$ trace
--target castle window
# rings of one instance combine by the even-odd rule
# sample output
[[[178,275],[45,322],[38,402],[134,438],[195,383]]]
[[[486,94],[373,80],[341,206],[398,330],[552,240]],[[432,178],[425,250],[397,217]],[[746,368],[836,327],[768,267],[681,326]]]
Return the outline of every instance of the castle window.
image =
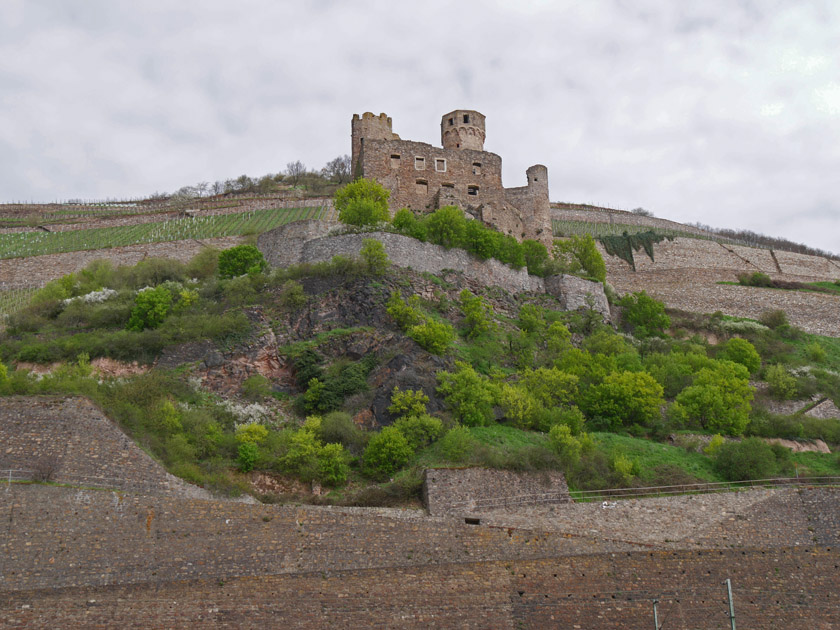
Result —
[[[454,184],[452,183],[442,183],[441,186],[442,188],[453,189],[454,189]]]
[[[423,179],[417,179],[415,189],[416,194],[423,195],[428,195],[428,182]]]
[[[469,123],[470,121],[469,116],[468,114],[464,114],[463,117],[463,122],[465,123]]]
[[[425,170],[425,158],[420,156],[416,156],[415,159],[415,169],[418,170]]]
[[[435,160],[435,170],[438,172],[446,172],[446,160],[443,158],[438,158],[436,159]]]
[[[451,127],[454,123],[454,119],[453,118],[449,118],[449,124]]]
[[[392,169],[394,169],[399,168],[400,164],[400,155],[398,154],[392,154],[390,157],[390,164]]]
[[[479,188],[478,186],[472,185],[467,187],[467,194],[471,196],[478,196]]]
[[[481,173],[481,166],[482,166],[480,162],[474,162],[472,165],[473,174],[476,175],[480,175]]]

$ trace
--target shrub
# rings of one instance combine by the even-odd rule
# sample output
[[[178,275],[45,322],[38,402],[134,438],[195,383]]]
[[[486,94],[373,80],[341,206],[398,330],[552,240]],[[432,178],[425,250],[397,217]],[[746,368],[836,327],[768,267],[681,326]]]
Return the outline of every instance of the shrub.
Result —
[[[454,374],[444,371],[439,373],[437,377],[440,384],[437,391],[442,395],[456,417],[465,424],[469,426],[475,426],[489,424],[493,419],[493,406],[495,399],[495,389],[489,381],[477,373],[469,364],[458,361]]]
[[[269,436],[269,432],[267,428],[261,424],[252,422],[247,424],[241,425],[237,427],[235,435],[237,442],[242,443],[251,443],[259,445],[265,441]]]
[[[218,273],[219,259],[219,250],[212,248],[205,248],[195,256],[187,263],[186,270],[186,275],[190,278],[194,278],[202,280],[214,277]]]
[[[783,400],[795,398],[797,393],[797,381],[782,365],[776,364],[768,367],[765,374],[765,379],[768,383],[770,392],[772,396],[778,399]]]
[[[127,328],[131,330],[141,331],[148,328],[157,328],[163,322],[170,310],[172,303],[172,293],[164,286],[158,286],[153,289],[138,292],[135,298],[135,305],[131,312]]]
[[[739,284],[744,286],[761,287],[773,287],[774,285],[773,281],[767,274],[760,272],[753,272],[752,274],[746,273],[739,274],[738,278]]]
[[[415,341],[422,347],[429,352],[433,354],[440,355],[445,354],[455,339],[455,334],[454,330],[450,324],[429,319],[421,324],[413,326],[406,331],[407,335]]]
[[[371,179],[360,178],[337,190],[334,197],[335,205],[340,221],[349,225],[362,226],[370,225],[389,220],[388,201],[390,192],[377,182]]]
[[[805,351],[806,357],[811,361],[817,363],[823,363],[827,357],[827,353],[824,347],[820,343],[815,341],[805,346]]]
[[[714,458],[715,469],[726,479],[732,481],[740,481],[770,478],[777,474],[779,467],[776,455],[770,446],[758,438],[747,438],[739,442],[728,443],[721,446]]]
[[[693,383],[679,394],[671,410],[672,416],[679,421],[696,421],[706,430],[718,432],[730,435],[741,435],[749,422],[750,404],[753,398],[753,390],[749,383],[749,375],[745,366],[721,359],[713,363],[712,367],[704,368],[699,371]]]
[[[534,422],[536,414],[541,408],[540,404],[525,388],[511,385],[506,383],[499,386],[498,397],[498,402],[506,418],[514,423],[514,425],[520,428],[530,428]]]
[[[478,444],[476,440],[467,428],[459,425],[454,427],[443,436],[438,444],[441,452],[448,461],[455,463],[461,463],[470,459]]]
[[[619,301],[619,305],[623,308],[622,315],[623,322],[628,325],[636,336],[642,338],[654,336],[664,336],[664,332],[670,325],[670,318],[665,312],[664,304],[649,296],[645,291],[625,295]]]
[[[392,414],[399,417],[412,417],[421,416],[426,414],[426,406],[429,401],[429,397],[421,390],[401,390],[395,386],[392,392],[391,401],[388,411]]]
[[[238,448],[238,456],[237,461],[239,470],[242,472],[249,472],[253,469],[259,455],[259,450],[257,444],[250,442],[242,442]]]
[[[323,484],[331,486],[337,486],[345,483],[349,473],[348,454],[344,449],[341,444],[333,443],[323,445],[319,448],[317,458],[317,479]]]
[[[593,237],[589,234],[579,236],[575,235],[565,240],[555,240],[552,252],[555,260],[548,265],[551,273],[565,273],[583,276],[604,283],[606,279],[606,266],[602,256],[598,250]]]
[[[460,294],[461,307],[464,314],[468,332],[466,337],[473,338],[480,336],[491,329],[491,322],[488,316],[492,314],[492,310],[484,301],[481,297],[473,295],[468,289],[464,289]]]
[[[241,387],[242,394],[249,400],[254,401],[258,401],[273,395],[273,392],[270,381],[264,376],[260,374],[253,374],[244,380]]]
[[[361,257],[364,262],[368,272],[372,275],[377,276],[384,274],[388,267],[389,262],[387,254],[382,243],[374,239],[364,239],[360,253]]]
[[[746,367],[750,374],[757,372],[761,365],[761,358],[752,343],[745,339],[739,338],[732,338],[727,341],[722,350],[718,355],[718,358],[729,360],[742,365]]]
[[[218,258],[218,269],[219,273],[222,278],[234,278],[246,274],[254,274],[262,272],[267,268],[267,264],[261,251],[253,245],[240,245],[221,251]]]
[[[442,436],[444,432],[443,423],[439,419],[425,414],[412,416],[405,416],[396,420],[393,426],[399,430],[404,436],[413,450],[421,449]]]
[[[579,378],[555,368],[539,368],[535,370],[527,369],[521,375],[520,383],[540,404],[546,407],[553,407],[571,404],[577,396]]]
[[[782,310],[771,310],[762,312],[758,319],[760,323],[774,330],[786,327],[789,325],[786,313]]]
[[[290,279],[284,282],[281,288],[280,303],[283,307],[293,311],[303,307],[307,301],[307,297],[301,284],[295,280]]]
[[[604,378],[603,382],[590,388],[582,401],[584,410],[590,418],[602,418],[613,431],[620,426],[647,425],[660,418],[660,408],[664,403],[662,386],[652,377],[646,373],[621,371],[609,374]]]
[[[408,440],[396,427],[390,426],[383,429],[371,438],[363,455],[363,471],[369,476],[376,479],[383,479],[389,477],[407,463],[413,452]]]
[[[466,220],[462,211],[454,206],[446,206],[429,215],[425,220],[427,234],[430,241],[445,247],[457,247],[463,245],[466,231]]]
[[[401,329],[406,330],[423,322],[424,316],[418,309],[420,300],[418,296],[411,296],[407,302],[403,300],[400,291],[395,291],[391,295],[387,303],[386,311],[394,320]]]
[[[718,452],[722,446],[726,443],[725,439],[717,432],[711,439],[707,445],[703,448],[703,452],[707,455],[714,457]]]
[[[549,254],[547,248],[541,243],[537,241],[529,239],[524,239],[521,244],[526,267],[530,274],[542,277],[546,274],[546,267],[549,260]]]
[[[341,444],[354,455],[358,456],[363,452],[367,438],[365,432],[355,425],[349,413],[336,411],[328,414],[323,418],[320,427],[319,434],[321,441],[327,444],[332,443]]]

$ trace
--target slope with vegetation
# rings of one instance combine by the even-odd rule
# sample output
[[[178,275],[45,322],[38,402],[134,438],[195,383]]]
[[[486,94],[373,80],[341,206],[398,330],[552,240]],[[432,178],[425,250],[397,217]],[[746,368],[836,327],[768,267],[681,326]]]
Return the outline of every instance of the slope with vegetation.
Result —
[[[130,268],[100,262],[48,284],[9,320],[0,344],[0,389],[3,394],[62,393],[90,396],[133,438],[179,476],[217,491],[261,493],[251,483],[251,471],[330,487],[325,501],[380,504],[416,498],[424,466],[477,465],[521,470],[556,469],[564,471],[573,490],[813,473],[840,474],[835,455],[796,454],[753,437],[820,438],[833,445],[840,443],[840,420],[770,414],[762,403],[766,397],[840,400],[840,347],[835,339],[804,334],[775,312],[761,322],[666,312],[663,304],[641,292],[614,299],[622,314],[617,331],[592,311],[564,312],[550,295],[513,294],[468,283],[457,271],[438,277],[390,267],[380,242],[367,240],[358,258],[335,257],[331,262],[268,270],[258,249],[246,244],[222,252],[207,250],[188,264],[150,258]],[[450,247],[463,247],[479,258],[492,257],[542,276],[564,270],[604,281],[604,265],[590,236],[559,244],[551,255],[540,243],[517,243],[448,207],[420,218],[405,210],[397,213],[388,229]],[[355,195],[339,195],[338,210],[356,229],[381,228],[381,193],[368,184]],[[99,357],[146,363],[153,368],[134,377],[108,378],[93,371],[90,361]],[[704,450],[674,446],[666,438],[686,432],[712,436]],[[15,364],[59,363],[40,379]]]

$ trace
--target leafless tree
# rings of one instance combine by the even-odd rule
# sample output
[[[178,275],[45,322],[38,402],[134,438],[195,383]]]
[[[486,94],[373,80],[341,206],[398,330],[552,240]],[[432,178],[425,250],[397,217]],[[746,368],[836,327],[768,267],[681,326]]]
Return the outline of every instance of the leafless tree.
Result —
[[[350,156],[345,154],[337,157],[326,164],[322,171],[322,175],[334,182],[340,184],[347,182],[350,178],[351,160]]]
[[[293,186],[297,186],[299,180],[306,172],[306,167],[300,160],[288,163],[286,167],[286,175],[288,179],[290,179]]]
[[[33,476],[36,481],[45,482],[51,481],[60,469],[60,460],[58,456],[54,454],[48,454],[40,457],[35,463],[33,469]]]

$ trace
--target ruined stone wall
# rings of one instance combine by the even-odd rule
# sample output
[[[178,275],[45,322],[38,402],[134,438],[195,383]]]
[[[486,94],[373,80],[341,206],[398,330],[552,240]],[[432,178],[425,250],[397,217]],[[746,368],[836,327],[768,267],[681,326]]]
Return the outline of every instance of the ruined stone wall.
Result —
[[[501,176],[501,158],[493,153],[463,149],[446,149],[419,142],[396,140],[366,140],[364,154],[362,158],[363,177],[374,178],[391,191],[389,206],[392,212],[404,207],[419,211],[430,211],[436,208],[435,199],[439,189],[446,187],[449,193],[459,200],[461,207],[491,202],[499,204],[504,200]]]
[[[492,507],[516,509],[524,505],[567,503],[571,501],[563,473],[553,471],[538,474],[479,468],[437,468],[426,470],[424,474],[423,490],[424,502],[430,514],[435,515],[471,513]]]
[[[315,238],[326,236],[334,226],[328,223],[317,220],[305,220],[289,223],[262,234],[257,239],[257,246],[262,252],[266,260],[271,267],[287,267],[302,261],[304,243]]]

